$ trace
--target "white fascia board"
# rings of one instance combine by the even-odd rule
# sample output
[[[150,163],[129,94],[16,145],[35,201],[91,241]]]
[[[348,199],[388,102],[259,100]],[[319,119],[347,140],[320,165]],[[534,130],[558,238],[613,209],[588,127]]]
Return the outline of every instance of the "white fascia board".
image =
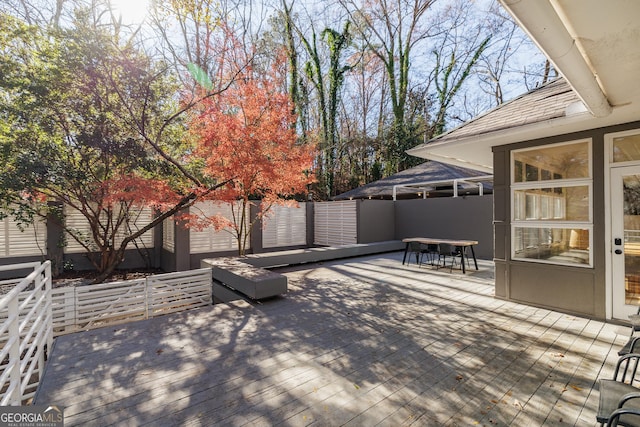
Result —
[[[606,117],[612,113],[612,108],[597,79],[597,73],[593,69],[588,58],[585,58],[568,29],[570,26],[565,15],[562,10],[557,10],[549,0],[499,0],[501,4],[514,18],[518,24],[522,28],[565,78],[592,114],[596,117]]]
[[[492,147],[593,129],[638,121],[640,120],[640,112],[632,105],[628,105],[614,108],[611,115],[604,117],[595,117],[588,112],[584,112],[522,126],[505,129],[480,135],[474,135],[458,139],[452,139],[439,142],[438,140],[412,148],[406,152],[413,156],[492,173],[493,160]]]
[[[442,163],[479,171],[487,173],[493,173],[491,149],[490,147],[488,148],[489,156],[479,156],[481,157],[485,157],[484,162],[480,163],[465,159],[460,158],[455,152],[459,145],[453,147],[450,146],[446,148],[453,148],[453,153],[449,155],[445,153],[440,153],[440,150],[434,149],[436,150],[421,150],[419,153],[407,152],[411,155]],[[478,159],[479,158],[473,155],[474,159]],[[459,150],[463,150],[466,148],[459,148]],[[485,147],[477,147],[482,149]],[[445,150],[448,152],[451,150]]]

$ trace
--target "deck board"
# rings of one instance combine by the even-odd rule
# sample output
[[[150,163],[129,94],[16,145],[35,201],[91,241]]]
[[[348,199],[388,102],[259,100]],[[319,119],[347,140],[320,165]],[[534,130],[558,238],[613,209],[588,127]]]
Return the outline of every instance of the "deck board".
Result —
[[[618,349],[626,342],[629,328],[493,298],[493,263],[481,262],[480,271],[471,270],[466,274],[401,264],[402,252],[278,270],[288,276],[290,293],[255,305],[241,301],[58,337],[37,396],[37,404],[57,404],[65,407],[65,425],[269,426],[338,425],[356,426],[441,425],[594,425],[597,400],[596,378],[611,375]]]

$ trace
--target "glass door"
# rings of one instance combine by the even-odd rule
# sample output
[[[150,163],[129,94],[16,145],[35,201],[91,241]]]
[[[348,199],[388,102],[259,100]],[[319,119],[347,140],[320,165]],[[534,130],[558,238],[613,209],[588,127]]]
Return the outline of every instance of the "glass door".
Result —
[[[613,317],[622,320],[628,320],[629,315],[636,314],[640,305],[640,166],[628,166],[611,169],[612,250],[611,254],[613,302]]]

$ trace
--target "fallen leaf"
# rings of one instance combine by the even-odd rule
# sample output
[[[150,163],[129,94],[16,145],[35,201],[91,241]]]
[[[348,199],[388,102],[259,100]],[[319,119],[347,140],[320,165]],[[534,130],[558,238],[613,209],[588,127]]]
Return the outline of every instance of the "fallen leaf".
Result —
[[[558,357],[562,358],[565,357],[563,353],[554,353],[553,355],[554,357]]]
[[[463,380],[463,376],[462,375],[458,375],[454,378],[458,381],[459,381]]]
[[[570,387],[577,391],[582,391],[582,388],[579,387],[575,385],[570,384]]]
[[[500,402],[498,400],[494,399],[492,399],[491,402],[495,404],[497,404]]]
[[[157,349],[156,351],[156,355],[157,354],[159,355],[163,353],[163,350],[161,349]]]
[[[355,383],[353,384],[356,389],[360,389],[360,387],[356,384]]]

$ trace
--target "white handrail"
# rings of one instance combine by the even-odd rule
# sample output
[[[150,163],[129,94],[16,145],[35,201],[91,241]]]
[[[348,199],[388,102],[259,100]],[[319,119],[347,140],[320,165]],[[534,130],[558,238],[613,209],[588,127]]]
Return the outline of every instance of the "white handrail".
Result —
[[[7,316],[4,323],[0,328],[0,334],[7,337],[0,354],[8,354],[9,360],[4,368],[5,372],[0,378],[0,388],[5,389],[0,401],[0,405],[22,405],[28,396],[27,389],[36,370],[39,375],[43,372],[46,354],[45,348],[51,349],[53,341],[51,262],[47,261],[41,264],[37,263],[26,263],[0,267],[0,271],[18,271],[33,267],[33,271],[24,278],[7,294],[0,299],[0,311],[6,310]],[[25,310],[30,304],[34,305],[28,312],[21,316],[21,312]],[[33,289],[29,291],[25,290],[32,285]],[[24,297],[21,304],[20,297]]]

